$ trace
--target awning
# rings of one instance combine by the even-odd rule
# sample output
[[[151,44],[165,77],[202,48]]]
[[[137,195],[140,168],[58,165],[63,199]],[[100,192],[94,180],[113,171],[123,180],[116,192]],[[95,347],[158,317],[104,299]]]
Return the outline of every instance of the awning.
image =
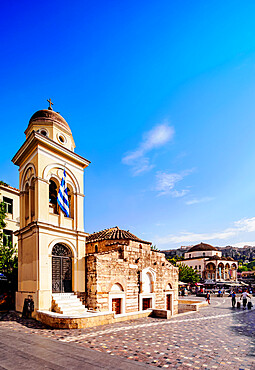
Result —
[[[204,284],[210,285],[215,284],[217,283],[213,280],[209,280],[209,279],[205,281]]]
[[[178,285],[186,285],[188,284],[180,281],[179,280]]]

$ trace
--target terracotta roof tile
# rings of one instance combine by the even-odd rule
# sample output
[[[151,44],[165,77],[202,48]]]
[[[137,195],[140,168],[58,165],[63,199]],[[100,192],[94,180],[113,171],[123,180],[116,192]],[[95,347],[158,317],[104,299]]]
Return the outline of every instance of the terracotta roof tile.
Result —
[[[89,235],[86,239],[86,243],[91,243],[104,240],[131,240],[147,244],[151,244],[151,242],[146,241],[142,240],[133,234],[128,231],[122,230],[117,227],[113,227],[113,228],[106,229]]]
[[[194,246],[190,248],[187,252],[187,253],[191,252],[200,251],[205,251],[214,250],[218,251],[216,250],[218,249],[208,244],[201,242],[201,243]]]
[[[0,186],[3,186],[14,190],[19,192],[19,189],[13,187],[3,182],[4,183],[0,183]]]

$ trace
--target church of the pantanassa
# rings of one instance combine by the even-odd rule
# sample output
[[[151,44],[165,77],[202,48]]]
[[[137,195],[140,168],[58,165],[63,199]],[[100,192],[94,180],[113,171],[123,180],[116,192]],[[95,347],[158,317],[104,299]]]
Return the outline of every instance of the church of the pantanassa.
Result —
[[[40,110],[33,114],[25,131],[26,139],[12,160],[19,168],[20,214],[20,228],[15,232],[18,239],[18,291],[16,295],[16,310],[22,312],[24,300],[30,294],[35,302],[35,316],[41,320],[47,313],[50,318],[73,317],[83,318],[104,314],[113,317],[142,313],[150,307],[169,311],[173,314],[177,313],[178,307],[177,295],[178,289],[178,270],[168,262],[162,253],[151,250],[151,243],[140,239],[129,232],[115,227],[90,235],[84,231],[84,190],[83,177],[85,169],[91,162],[75,153],[75,144],[70,127],[63,117],[52,110],[51,101],[48,109]],[[64,171],[65,169],[68,199],[70,213],[68,218],[58,205],[57,198]]]

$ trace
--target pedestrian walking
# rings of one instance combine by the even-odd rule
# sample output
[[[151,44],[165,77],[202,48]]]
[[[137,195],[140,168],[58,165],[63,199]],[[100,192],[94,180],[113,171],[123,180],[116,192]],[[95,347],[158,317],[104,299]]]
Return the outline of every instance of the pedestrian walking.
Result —
[[[246,309],[247,301],[247,297],[251,298],[251,296],[248,292],[247,289],[241,294],[240,301],[242,298],[243,302],[243,309]]]
[[[236,302],[236,294],[234,290],[231,294],[232,302],[232,306],[234,309]]]
[[[210,292],[207,292],[206,296],[206,300],[208,303],[209,305],[210,303]]]

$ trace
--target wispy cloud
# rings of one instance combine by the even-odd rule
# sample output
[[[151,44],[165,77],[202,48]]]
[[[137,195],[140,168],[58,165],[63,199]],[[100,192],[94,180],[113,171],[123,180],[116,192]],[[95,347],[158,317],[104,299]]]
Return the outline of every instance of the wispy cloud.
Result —
[[[133,174],[138,175],[151,170],[155,166],[152,164],[150,164],[150,160],[148,156],[147,156],[149,152],[153,150],[163,146],[167,143],[173,138],[174,134],[174,128],[167,123],[164,123],[157,125],[151,130],[143,134],[143,138],[141,142],[136,149],[127,153],[122,159],[122,163],[132,167]]]
[[[238,221],[234,222],[233,227],[227,228],[221,231],[209,233],[202,233],[182,232],[177,235],[170,234],[164,237],[159,237],[155,242],[160,245],[165,244],[177,244],[188,243],[188,244],[196,242],[215,240],[222,240],[236,237],[237,236],[242,233],[249,233],[255,231],[255,217],[251,218],[242,219]]]
[[[231,245],[233,247],[241,248],[245,246],[255,246],[255,241],[248,241],[250,242],[245,241],[244,242],[240,242],[232,244],[232,243],[228,245]],[[226,245],[221,245],[221,247],[225,247],[227,245],[225,244]]]
[[[209,202],[215,199],[214,197],[201,197],[203,198],[198,198],[200,199],[196,198],[192,199],[185,202],[187,205],[191,205],[200,203]]]
[[[183,171],[179,173],[174,173],[158,172],[156,175],[156,185],[155,190],[158,191],[158,195],[160,196],[169,194],[174,197],[182,197],[188,193],[189,189],[176,190],[175,187],[177,183],[181,181],[185,177],[194,171],[192,169],[190,170]]]

